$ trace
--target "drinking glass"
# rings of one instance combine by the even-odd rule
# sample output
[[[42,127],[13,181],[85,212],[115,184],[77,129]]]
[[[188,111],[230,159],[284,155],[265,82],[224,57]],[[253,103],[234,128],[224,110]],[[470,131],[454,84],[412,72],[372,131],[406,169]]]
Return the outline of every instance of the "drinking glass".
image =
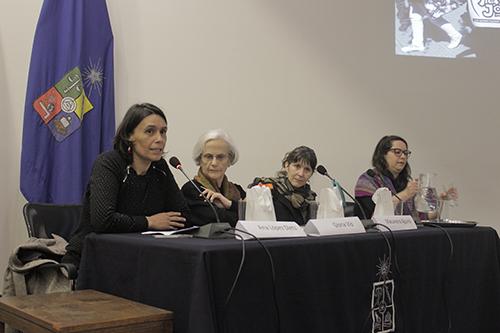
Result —
[[[456,188],[453,184],[449,184],[447,187],[443,185],[443,193],[448,194],[441,199],[440,216],[440,218],[444,221],[450,221],[452,216],[451,211],[458,205],[457,201],[458,197],[458,194]]]
[[[245,220],[246,214],[246,201],[240,199],[238,202],[238,220],[243,221]]]

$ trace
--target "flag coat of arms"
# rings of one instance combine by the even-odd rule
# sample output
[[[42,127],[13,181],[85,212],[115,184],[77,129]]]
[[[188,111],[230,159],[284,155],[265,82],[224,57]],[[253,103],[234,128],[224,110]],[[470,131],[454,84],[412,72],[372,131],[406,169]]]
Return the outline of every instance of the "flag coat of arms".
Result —
[[[113,37],[105,0],[44,0],[35,34],[30,64],[24,114],[20,188],[23,194],[29,202],[40,202],[64,204],[81,202],[86,185],[89,179],[93,162],[98,154],[111,148],[115,127],[113,60]]]

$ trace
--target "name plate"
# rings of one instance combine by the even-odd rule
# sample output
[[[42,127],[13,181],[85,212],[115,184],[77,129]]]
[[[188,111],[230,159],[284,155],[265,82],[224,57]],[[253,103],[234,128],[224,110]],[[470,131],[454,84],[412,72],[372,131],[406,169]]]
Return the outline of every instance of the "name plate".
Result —
[[[372,217],[373,222],[381,224],[387,226],[391,231],[404,230],[411,230],[418,229],[413,219],[410,215],[395,215],[397,216],[392,216]],[[385,228],[380,228],[377,226],[378,229],[382,231],[386,231]]]
[[[240,229],[249,233],[253,235],[258,238],[277,238],[300,237],[305,237],[307,236],[302,228],[295,222],[271,221],[237,221],[236,229]],[[245,239],[252,239],[253,237],[243,232],[235,230],[235,233],[239,235]]]
[[[366,232],[364,227],[361,221],[358,217],[346,217],[342,218],[318,219],[309,220],[304,229],[307,235],[312,236],[317,236],[334,235],[343,234],[364,233]]]

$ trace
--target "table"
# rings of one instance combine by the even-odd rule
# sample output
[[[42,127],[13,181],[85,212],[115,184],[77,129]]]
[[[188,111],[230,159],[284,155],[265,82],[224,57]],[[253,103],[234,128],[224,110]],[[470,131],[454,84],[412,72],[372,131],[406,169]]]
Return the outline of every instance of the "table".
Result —
[[[451,332],[500,332],[500,248],[498,236],[494,229],[487,227],[463,228],[446,228],[453,242],[454,255],[449,262],[450,244],[442,229],[424,227],[417,230],[394,232],[392,251],[395,259],[386,278],[395,281],[384,283],[384,271],[388,250],[386,242],[380,233],[287,239],[277,239],[262,241],[273,256],[276,277],[274,290],[271,275],[271,269],[265,252],[256,241],[246,241],[246,260],[237,285],[227,308],[224,304],[241,260],[241,242],[237,240],[185,239],[163,239],[137,234],[91,234],[86,239],[76,288],[91,288],[174,311],[175,315],[174,328],[175,333],[248,332],[277,332],[278,322],[281,332],[372,332],[372,299],[376,302],[394,292],[394,304],[374,305],[378,312],[395,318],[396,332],[446,332],[450,321],[452,326]]]
[[[82,290],[84,291],[54,293],[50,294],[4,297],[0,298],[0,328],[3,333],[3,322],[26,333],[55,333],[59,332],[88,333],[133,333],[137,332],[152,333],[172,333],[172,313],[167,311],[92,290]]]

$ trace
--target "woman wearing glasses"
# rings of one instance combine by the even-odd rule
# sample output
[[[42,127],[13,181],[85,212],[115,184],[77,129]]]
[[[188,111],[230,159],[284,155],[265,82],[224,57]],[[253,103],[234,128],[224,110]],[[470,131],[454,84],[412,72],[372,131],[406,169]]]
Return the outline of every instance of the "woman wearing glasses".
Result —
[[[398,136],[392,135],[385,136],[377,143],[372,159],[373,168],[364,173],[359,177],[355,187],[355,196],[362,206],[369,218],[373,215],[375,205],[372,200],[372,196],[378,188],[387,187],[393,194],[392,199],[395,209],[399,212],[402,204],[403,208],[403,214],[417,216],[413,199],[417,193],[418,189],[418,181],[411,179],[411,170],[408,161],[410,154],[406,140]],[[360,216],[359,211],[356,215]]]
[[[209,200],[215,207],[221,222],[229,223],[234,226],[238,220],[238,201],[245,198],[246,194],[242,187],[229,181],[226,175],[226,171],[228,167],[235,164],[238,160],[238,152],[229,135],[221,129],[211,130],[201,136],[193,149],[193,158],[195,162],[199,167],[198,174],[194,177],[193,182],[203,193],[202,196],[191,182],[187,182],[182,188],[183,193],[191,210],[191,222],[196,225],[202,225],[218,221],[212,209],[206,200]]]

